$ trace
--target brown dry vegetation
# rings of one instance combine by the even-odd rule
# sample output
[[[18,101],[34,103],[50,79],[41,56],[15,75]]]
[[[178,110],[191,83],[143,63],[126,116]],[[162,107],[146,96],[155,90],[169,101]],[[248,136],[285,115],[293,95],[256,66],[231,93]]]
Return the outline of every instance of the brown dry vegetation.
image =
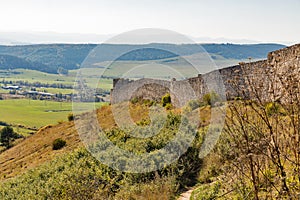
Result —
[[[0,154],[0,180],[10,178],[20,174],[28,170],[28,169],[32,169],[48,161],[52,160],[55,156],[72,151],[76,148],[82,146],[80,139],[75,129],[73,122],[67,122],[56,125],[51,125],[41,128],[38,132],[31,136],[26,139],[15,146]],[[56,151],[52,150],[52,143],[56,138],[61,138],[67,142],[67,146],[62,149]]]
[[[7,150],[0,154],[0,180],[2,180],[16,176],[28,170],[28,169],[32,169],[46,162],[51,160],[58,155],[64,154],[70,152],[75,149],[83,146],[74,125],[74,122],[64,122],[57,125],[49,125],[42,128],[34,134],[23,141],[19,143],[15,146]],[[116,126],[113,115],[111,106],[104,106],[97,110],[97,115],[101,128],[107,130],[112,128]],[[140,104],[130,104],[130,113],[132,118],[135,123],[143,119],[147,118],[148,114],[148,107],[144,105]],[[52,150],[52,143],[56,138],[61,138],[66,141],[66,146],[60,150]],[[115,112],[118,117],[124,117]]]
[[[198,172],[199,163],[195,149],[191,148],[191,151],[185,155],[175,164],[158,173],[154,178],[154,173],[148,173],[139,175],[131,174],[125,174],[121,172],[114,171],[98,162],[85,150],[74,125],[74,121],[62,122],[56,125],[50,125],[40,129],[39,131],[26,139],[15,146],[0,154],[0,167],[1,187],[0,195],[6,199],[22,199],[35,198],[35,196],[67,199],[71,198],[93,197],[96,199],[106,199],[107,195],[114,199],[167,199],[174,198],[179,187],[183,187],[190,181],[194,180],[195,175],[190,176],[194,171]],[[122,111],[115,108],[123,105],[115,105],[115,107],[109,106],[105,106],[97,110],[97,116],[102,128],[108,131],[116,130],[114,133],[118,134],[116,124],[114,120],[114,116],[118,116],[121,120],[125,120],[126,116]],[[179,118],[180,110],[178,109],[167,110],[169,119],[166,126],[171,128],[164,128],[164,137],[159,136],[150,141],[154,150],[161,143],[164,138],[170,138],[176,128],[176,123],[180,122]],[[142,103],[130,104],[130,116],[134,122],[143,125],[144,120],[148,123],[150,105]],[[52,150],[53,141],[58,138],[66,141],[67,145],[60,150]],[[118,138],[117,135],[110,135],[111,142]],[[90,115],[82,114],[82,116],[75,116],[75,119]],[[193,168],[192,162],[196,163],[197,170]],[[100,182],[93,182],[99,178]],[[126,145],[132,145],[129,141]],[[207,110],[209,107],[200,109]],[[95,188],[90,186],[95,184]],[[183,173],[186,171],[190,173]]]
[[[108,106],[104,106],[99,109],[98,108],[97,114],[98,120],[100,125],[102,129],[107,130],[116,127],[117,125],[115,121],[115,117],[126,120],[126,116],[124,113],[124,108],[128,107],[127,102],[125,102],[118,105]],[[142,104],[137,103],[139,104],[129,104],[129,109],[130,117],[135,123],[138,122],[143,119],[148,119],[149,109],[150,108],[146,105]],[[111,110],[114,109],[114,112]]]

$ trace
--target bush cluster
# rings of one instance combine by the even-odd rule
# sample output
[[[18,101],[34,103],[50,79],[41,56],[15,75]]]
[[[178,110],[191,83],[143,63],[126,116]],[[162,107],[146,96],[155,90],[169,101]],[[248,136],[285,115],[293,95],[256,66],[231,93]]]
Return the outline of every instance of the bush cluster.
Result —
[[[65,145],[66,147],[66,141],[60,138],[57,138],[59,139],[55,139],[53,142],[52,147],[53,150],[57,150],[62,149]]]

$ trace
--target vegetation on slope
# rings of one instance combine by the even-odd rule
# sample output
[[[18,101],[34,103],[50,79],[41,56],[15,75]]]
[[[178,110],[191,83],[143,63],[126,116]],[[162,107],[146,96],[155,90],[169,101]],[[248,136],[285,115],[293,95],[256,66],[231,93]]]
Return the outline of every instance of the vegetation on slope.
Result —
[[[187,185],[193,184],[201,165],[201,161],[198,157],[198,148],[202,141],[201,133],[198,133],[196,139],[186,153],[179,158],[178,161],[160,170],[153,172],[137,174],[121,172],[108,167],[95,160],[85,149],[80,149],[55,159],[49,163],[46,163],[15,178],[7,180],[1,183],[0,195],[2,195],[2,199],[30,199],[34,198],[63,199],[162,199],[169,199],[173,197],[179,189]],[[144,142],[127,134],[122,130],[117,128],[107,129],[105,132],[108,138],[118,146],[126,149],[135,153],[150,152],[158,151],[174,134],[180,123],[180,115],[169,112],[166,124],[158,135],[148,138]],[[27,139],[33,141],[27,141],[27,145],[32,144],[35,140],[40,157],[44,156],[46,148],[48,152],[52,154],[51,146],[46,146],[43,143],[39,144],[36,135],[43,134],[47,141],[51,141],[59,135],[58,131],[70,132],[73,129],[70,121],[69,124],[70,131],[62,129],[68,124],[62,124],[52,128],[48,128]],[[74,142],[67,139],[75,133],[69,133],[67,137],[63,135],[67,142],[67,148],[70,143],[74,147]],[[0,155],[12,155],[12,151],[21,147],[18,145]],[[7,161],[0,162],[1,164],[8,165]],[[34,149],[28,156],[33,156]],[[142,122],[140,129],[142,130],[144,125]],[[155,123],[161,123],[159,120]],[[49,130],[51,133],[51,140]]]
[[[161,176],[157,173],[141,174],[128,174],[116,171],[102,164],[96,160],[84,149],[79,149],[69,154],[59,157],[54,160],[26,173],[19,177],[1,183],[0,192],[1,199],[123,199],[170,199],[176,189],[176,183],[173,177],[165,177]]]
[[[251,77],[247,77],[246,80],[250,87],[252,96],[251,100],[236,99],[236,100],[228,103],[228,111],[226,117],[224,129],[217,146],[211,154],[207,161],[211,165],[205,165],[201,170],[202,175],[198,178],[202,184],[193,192],[193,199],[290,199],[299,199],[300,191],[300,104],[299,94],[300,92],[299,77],[299,66],[291,64],[286,64],[280,71],[276,68],[268,74],[261,75],[261,79]],[[234,84],[237,86],[234,89],[246,92],[239,84]],[[274,100],[267,103],[265,93],[268,90],[268,99]],[[263,81],[266,79],[269,81],[267,84]]]
[[[300,153],[299,148],[299,120],[298,103],[293,105],[280,105],[280,109],[270,109],[270,105],[275,103],[260,104],[255,101],[236,101],[229,104],[224,130],[216,147],[204,161],[198,178],[199,184],[193,192],[191,199],[274,199],[298,199],[300,192],[300,185],[299,170],[300,162],[299,157]]]
[[[72,122],[68,122],[56,125],[49,125],[42,128],[36,133],[26,138],[26,139],[0,154],[0,180],[3,180],[20,175],[30,169],[32,169],[42,164],[51,160],[58,155],[68,152],[72,151],[77,148],[83,146]],[[55,151],[52,149],[53,141],[61,137],[66,142],[66,146],[60,150]]]

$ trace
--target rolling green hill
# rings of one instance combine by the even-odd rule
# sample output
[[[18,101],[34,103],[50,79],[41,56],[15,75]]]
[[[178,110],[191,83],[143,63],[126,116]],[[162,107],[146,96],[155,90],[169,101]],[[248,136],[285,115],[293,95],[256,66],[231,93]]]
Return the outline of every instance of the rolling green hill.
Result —
[[[61,67],[65,69],[74,69],[78,68],[83,60],[88,54],[96,45],[89,45],[81,44],[83,45],[52,44],[47,45],[36,45],[14,46],[0,46],[0,54],[5,55],[10,55],[19,57],[32,62],[41,63],[47,66],[47,69],[41,69],[40,71],[56,73],[58,68]]]
[[[14,56],[8,55],[0,55],[0,70],[11,70],[20,68],[29,69],[35,70],[42,71],[50,73],[56,73],[52,69],[41,63],[34,62],[26,60],[25,59]]]
[[[154,43],[152,44],[138,45],[116,44],[102,44],[98,46],[98,52],[101,57],[97,58],[97,62],[109,61],[114,60],[130,61],[153,60],[177,57],[177,55],[187,56],[207,51],[211,55],[214,60],[217,55],[218,56],[228,59],[246,59],[250,57],[254,59],[266,57],[268,52],[276,50],[284,47],[284,45],[276,44],[254,44],[248,45],[226,44],[183,44],[179,45],[173,44],[162,44]],[[58,73],[58,69],[72,70],[79,68],[81,64],[87,56],[97,45],[95,44],[45,44],[41,45],[8,46],[0,46],[0,69],[12,69],[19,68],[32,69],[50,73]],[[116,54],[121,56],[119,58],[115,58]]]

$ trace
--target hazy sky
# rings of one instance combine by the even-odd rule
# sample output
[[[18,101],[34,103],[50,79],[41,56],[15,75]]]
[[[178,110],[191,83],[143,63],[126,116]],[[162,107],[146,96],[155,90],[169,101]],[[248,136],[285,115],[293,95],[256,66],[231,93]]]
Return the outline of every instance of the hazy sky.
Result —
[[[116,34],[134,29],[143,28],[159,28],[168,29],[195,37],[200,37],[246,39],[264,42],[288,42],[295,43],[300,42],[300,0],[191,0],[80,0],[0,0],[0,16],[1,32],[21,31],[23,32],[48,31],[64,33]]]

